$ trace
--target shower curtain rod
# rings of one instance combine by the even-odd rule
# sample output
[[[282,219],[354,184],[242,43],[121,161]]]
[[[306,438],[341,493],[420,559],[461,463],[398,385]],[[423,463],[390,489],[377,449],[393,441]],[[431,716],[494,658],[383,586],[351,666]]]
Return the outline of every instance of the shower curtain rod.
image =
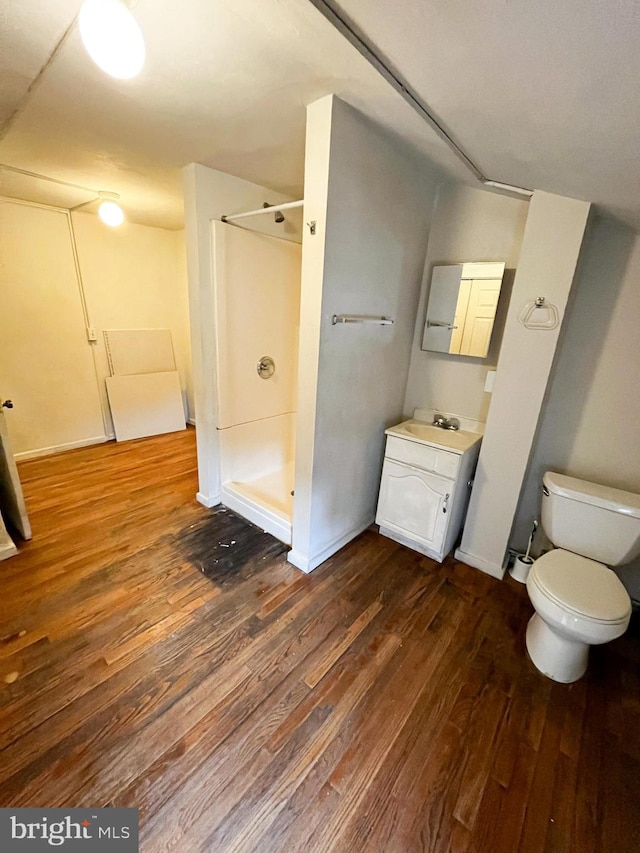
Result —
[[[228,222],[247,217],[286,210],[301,207],[304,205],[304,199],[296,201],[288,202],[280,204],[274,204],[254,210],[246,212],[230,215],[223,215],[220,219],[224,222]]]

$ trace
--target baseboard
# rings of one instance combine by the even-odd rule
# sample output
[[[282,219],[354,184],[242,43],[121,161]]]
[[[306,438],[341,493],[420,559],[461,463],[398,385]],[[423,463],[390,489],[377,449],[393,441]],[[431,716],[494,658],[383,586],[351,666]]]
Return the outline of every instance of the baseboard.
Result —
[[[5,528],[1,516],[0,519],[0,561],[8,558],[18,553],[18,550]]]
[[[68,443],[13,454],[16,460],[25,460],[58,453],[70,450],[107,442],[112,439],[108,435],[105,435]]]
[[[221,499],[224,505],[272,535],[287,545],[291,545],[291,524],[277,517],[267,509],[262,509],[259,505],[223,485],[221,491]]]
[[[303,572],[305,573],[309,573],[313,570],[309,567],[310,563],[308,558],[300,553],[292,549],[292,550],[287,553],[287,561]]]
[[[17,554],[18,550],[15,545],[8,545],[0,544],[0,561],[7,559]]]
[[[482,571],[487,574],[495,578],[502,580],[505,574],[505,568],[500,565],[493,564],[466,552],[459,548],[455,550],[455,557],[456,559]]]
[[[199,492],[196,495],[196,499],[199,503],[207,508],[213,508],[221,503],[221,499],[220,495],[209,497],[205,496],[203,493]]]
[[[334,540],[323,549],[312,557],[308,557],[293,549],[287,555],[287,561],[305,573],[309,573],[319,566],[371,525],[373,521],[372,517],[368,515],[367,519],[356,525],[344,534]]]
[[[195,418],[189,417],[187,418],[186,419],[186,423],[195,427],[196,425],[196,423]]]

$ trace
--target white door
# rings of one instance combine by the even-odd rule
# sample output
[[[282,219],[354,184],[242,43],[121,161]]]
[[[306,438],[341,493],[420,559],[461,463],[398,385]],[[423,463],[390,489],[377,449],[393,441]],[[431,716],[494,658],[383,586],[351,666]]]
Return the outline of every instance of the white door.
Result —
[[[464,327],[464,331],[460,348],[460,354],[483,358],[487,355],[497,307],[502,281],[498,280],[472,280]]]
[[[379,525],[390,528],[405,536],[416,540],[437,552],[441,552],[444,541],[448,519],[448,504],[452,494],[454,482],[385,458],[382,476],[378,510],[376,521]]]
[[[460,354],[462,342],[472,283],[470,280],[462,279],[460,284],[454,320],[454,327],[451,334],[449,352],[453,354]]]
[[[5,519],[10,521],[24,539],[31,539],[31,529],[18,473],[9,439],[4,412],[5,407],[12,409],[11,402],[0,400],[0,509]]]
[[[59,450],[104,439],[105,431],[92,351],[87,336],[72,251],[66,214],[51,210],[5,202],[0,204],[0,371],[2,393],[16,404],[7,423],[14,453],[18,455],[46,450]]]

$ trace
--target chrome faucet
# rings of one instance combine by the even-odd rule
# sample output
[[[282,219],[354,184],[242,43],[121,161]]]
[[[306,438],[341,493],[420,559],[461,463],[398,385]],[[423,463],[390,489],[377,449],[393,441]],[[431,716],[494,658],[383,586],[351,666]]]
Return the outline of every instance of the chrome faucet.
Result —
[[[432,425],[445,429],[457,431],[460,427],[460,423],[458,419],[453,417],[451,418],[446,418],[441,415],[436,415],[433,420]]]

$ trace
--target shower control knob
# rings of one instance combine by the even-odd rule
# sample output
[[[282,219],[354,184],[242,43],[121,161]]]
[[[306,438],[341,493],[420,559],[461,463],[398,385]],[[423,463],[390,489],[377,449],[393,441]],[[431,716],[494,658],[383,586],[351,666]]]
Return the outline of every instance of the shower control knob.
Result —
[[[267,379],[271,378],[275,372],[275,361],[269,356],[262,356],[257,364],[257,372],[260,378]]]

